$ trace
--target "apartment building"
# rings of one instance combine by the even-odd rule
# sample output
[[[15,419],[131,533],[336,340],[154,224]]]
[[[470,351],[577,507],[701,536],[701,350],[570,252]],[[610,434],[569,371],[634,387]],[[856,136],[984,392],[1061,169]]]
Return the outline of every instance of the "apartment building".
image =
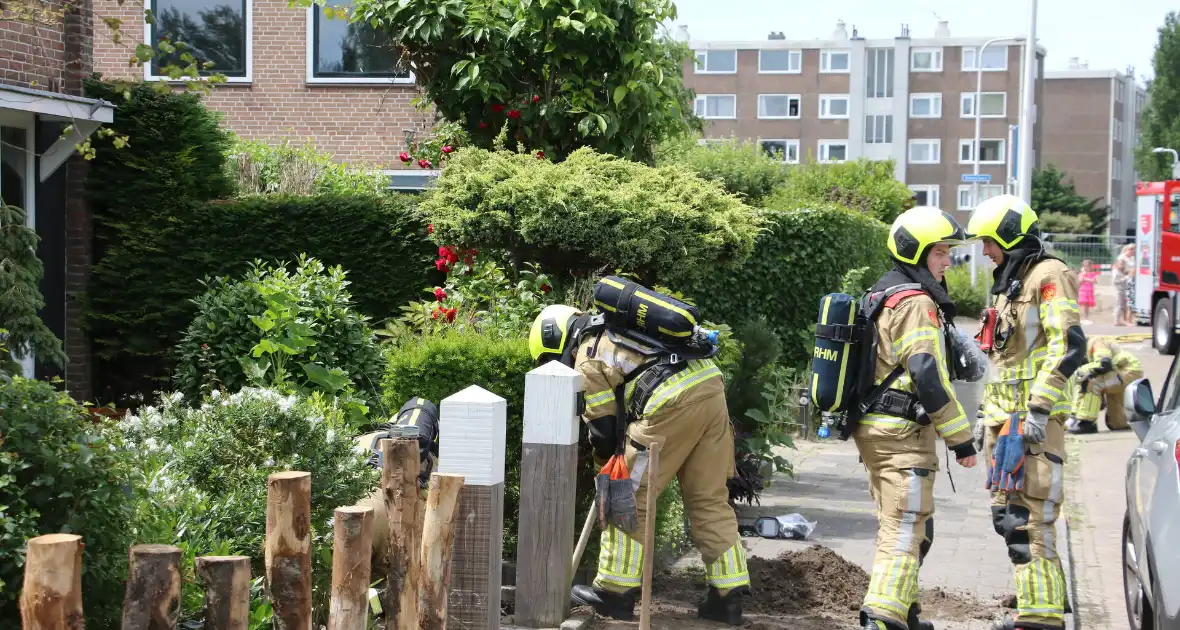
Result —
[[[1139,175],[1134,167],[1134,151],[1139,141],[1140,117],[1148,92],[1135,80],[1133,67],[1125,71],[1092,69],[1072,57],[1069,69],[1045,73],[1045,108],[1042,164],[1054,164],[1072,180],[1080,194],[1088,198],[1099,198],[1112,209],[1107,232],[1111,235],[1134,235],[1136,206],[1135,187]]]
[[[793,162],[809,158],[833,162],[863,158],[895,160],[897,178],[910,186],[918,202],[967,213],[974,205],[976,185],[963,182],[962,175],[973,173],[977,76],[982,76],[980,103],[980,173],[990,176],[990,182],[979,187],[980,200],[1004,192],[1015,153],[1009,127],[1019,122],[1024,43],[1015,39],[988,43],[988,38],[952,38],[947,22],[940,22],[932,37],[912,37],[907,26],[893,39],[864,38],[841,22],[827,40],[789,40],[780,32],[760,41],[691,41],[684,26],[679,33],[697,53],[685,72],[687,85],[696,91],[696,113],[707,120],[706,138],[735,137],[758,140],[766,150]],[[1040,125],[1034,125],[1034,165],[1040,153]],[[1045,51],[1038,46],[1038,78],[1042,73]],[[1035,102],[1041,101],[1041,82],[1036,81]]]
[[[205,97],[208,105],[224,114],[224,125],[246,139],[290,138],[294,143],[309,139],[341,160],[382,168],[399,169],[398,153],[406,148],[406,130],[429,130],[433,114],[418,111],[410,103],[418,94],[413,75],[389,49],[386,37],[368,26],[325,17],[322,6],[291,7],[286,0],[136,0],[121,3],[117,0],[94,0],[97,28],[104,29],[101,19],[119,18],[128,37],[122,44],[99,32],[94,39],[94,68],[104,76],[165,82],[161,68],[171,61],[166,57],[138,67],[127,64],[134,52],[134,40],[158,44],[163,37],[183,41],[198,49],[200,57],[214,61],[212,70],[226,75],[229,80]],[[145,24],[145,8],[155,16],[154,24]],[[349,6],[352,0],[332,0],[331,6]]]

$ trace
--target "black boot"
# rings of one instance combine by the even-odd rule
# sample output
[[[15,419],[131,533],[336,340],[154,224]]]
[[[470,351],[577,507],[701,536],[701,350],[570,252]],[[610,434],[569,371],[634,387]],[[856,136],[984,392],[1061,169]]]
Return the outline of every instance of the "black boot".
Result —
[[[909,630],[935,630],[934,625],[928,621],[921,621],[919,618],[921,608],[919,604],[915,602],[911,606],[909,610],[907,623]]]
[[[639,589],[632,589],[623,593],[616,593],[596,587],[584,585],[575,585],[571,592],[571,598],[576,605],[592,606],[598,615],[618,620],[629,621],[634,619],[635,596]]]
[[[745,587],[739,587],[732,590],[725,596],[721,596],[717,588],[710,585],[706,600],[698,605],[698,617],[704,619],[715,621],[737,626],[742,624],[742,596],[749,590]]]
[[[1094,434],[1098,432],[1097,424],[1096,421],[1077,421],[1075,425],[1069,428],[1068,432],[1072,434]]]
[[[863,608],[860,613],[860,626],[861,630],[906,630],[905,626],[903,626],[894,621],[878,619],[869,615]],[[913,616],[911,611],[911,617]]]

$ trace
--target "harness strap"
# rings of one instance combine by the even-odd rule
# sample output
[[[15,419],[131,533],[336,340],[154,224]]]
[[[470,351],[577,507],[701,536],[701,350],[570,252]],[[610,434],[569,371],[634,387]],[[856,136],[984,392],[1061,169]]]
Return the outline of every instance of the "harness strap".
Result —
[[[904,299],[918,295],[924,294],[925,292],[921,290],[916,290],[910,289],[908,290],[903,290],[893,294],[886,299],[884,306],[891,309],[895,307]]]

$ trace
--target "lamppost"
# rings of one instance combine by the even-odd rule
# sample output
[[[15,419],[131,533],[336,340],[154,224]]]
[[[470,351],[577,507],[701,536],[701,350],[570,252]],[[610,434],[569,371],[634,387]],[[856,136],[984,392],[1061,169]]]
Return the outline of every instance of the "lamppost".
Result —
[[[1029,10],[1027,40],[1023,62],[1024,67],[1021,121],[1020,123],[1022,132],[1019,136],[1018,164],[1019,168],[1018,178],[1019,195],[1025,203],[1031,204],[1031,199],[1033,164],[1033,149],[1035,121],[1036,116],[1035,91],[1037,72],[1037,0],[1029,0]]]
[[[1153,154],[1166,153],[1170,153],[1172,160],[1172,178],[1175,180],[1180,179],[1180,157],[1176,150],[1164,147],[1157,147],[1152,150]]]
[[[973,105],[974,115],[973,174],[977,176],[980,174],[981,148],[981,100],[983,68],[983,54],[989,45],[1002,41],[1013,41],[1017,42],[1024,41],[1025,37],[1004,37],[994,38],[986,42],[976,51],[977,83]],[[972,198],[972,207],[978,205],[980,194],[980,184],[977,177],[973,183]]]

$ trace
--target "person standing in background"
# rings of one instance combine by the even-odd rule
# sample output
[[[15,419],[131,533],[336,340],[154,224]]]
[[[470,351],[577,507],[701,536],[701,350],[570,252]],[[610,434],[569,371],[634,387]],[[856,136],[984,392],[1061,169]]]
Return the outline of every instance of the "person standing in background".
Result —
[[[1134,271],[1134,244],[1127,244],[1122,249],[1112,267],[1116,301],[1114,325],[1119,326],[1132,325],[1132,320],[1129,297],[1131,281]]]
[[[1096,303],[1095,298],[1095,286],[1099,274],[1093,268],[1092,261],[1087,259],[1082,262],[1081,271],[1078,276],[1079,286],[1078,303],[1081,309],[1081,315],[1084,323],[1089,323],[1089,319],[1090,309],[1095,307]]]

